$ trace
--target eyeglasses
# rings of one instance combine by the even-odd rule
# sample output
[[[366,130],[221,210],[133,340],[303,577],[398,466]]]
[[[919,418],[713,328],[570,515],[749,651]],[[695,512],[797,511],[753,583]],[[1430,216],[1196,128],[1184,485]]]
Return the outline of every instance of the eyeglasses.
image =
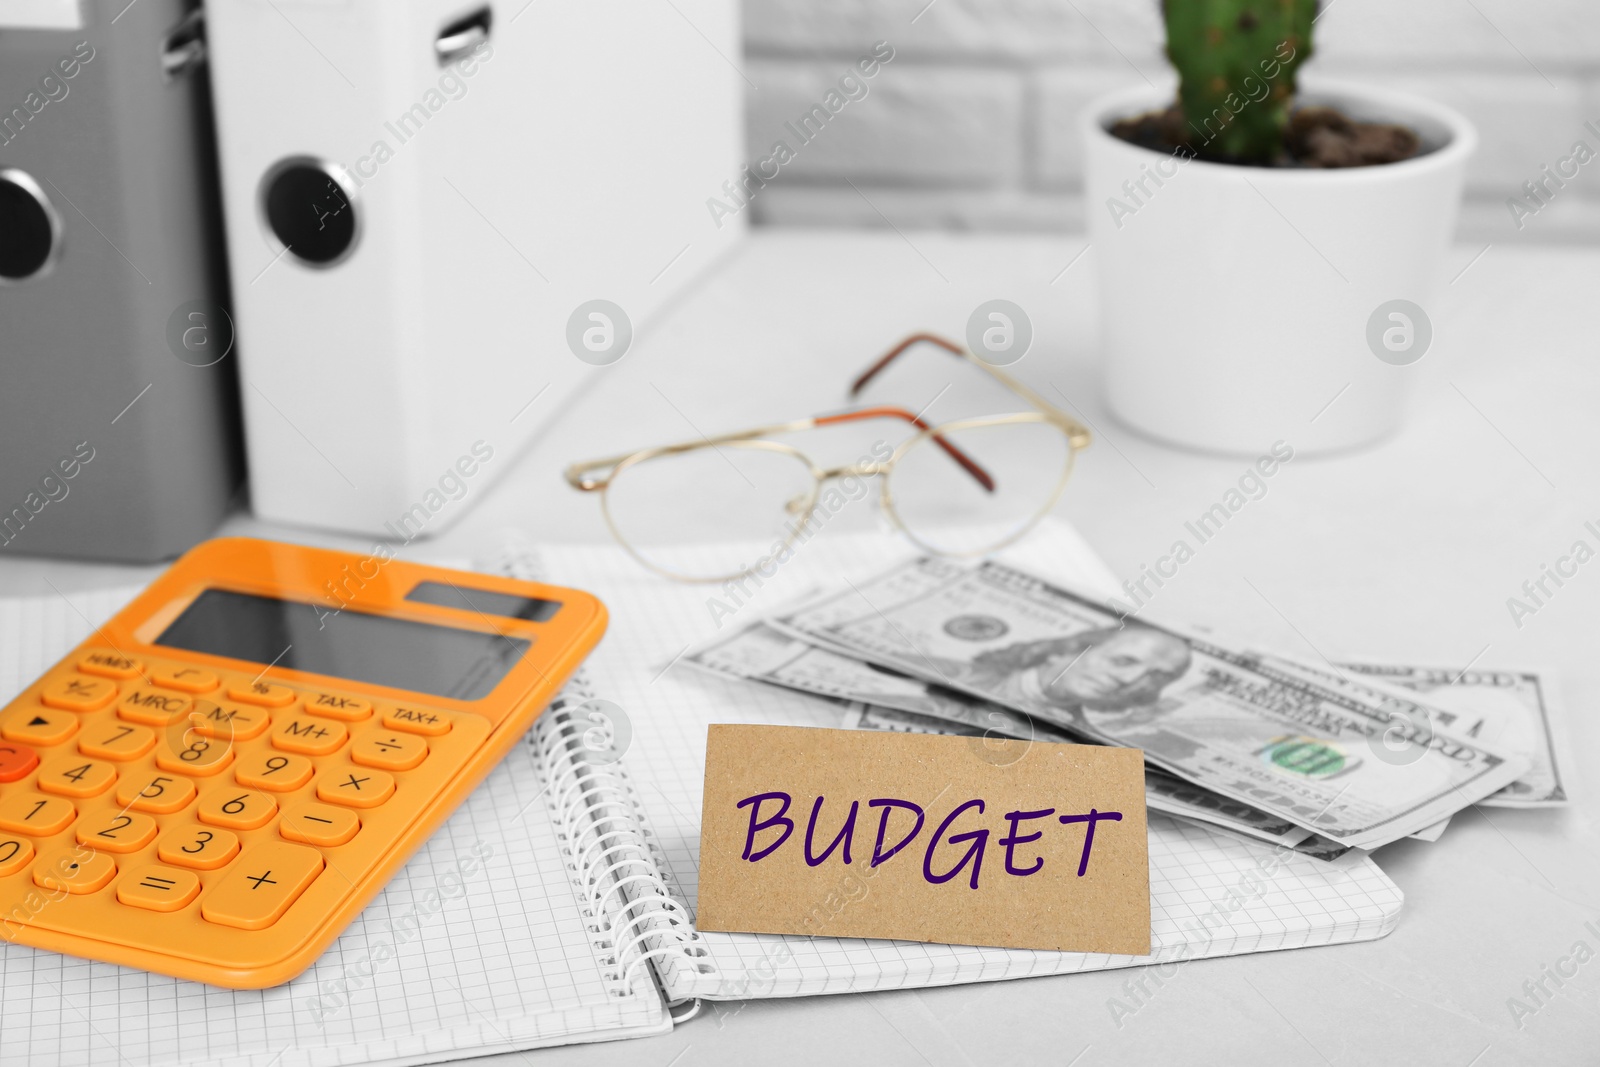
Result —
[[[844,506],[867,495],[866,479],[878,478],[882,509],[894,525],[921,549],[941,556],[979,556],[1010,544],[1034,526],[1059,500],[1077,453],[1091,442],[1089,430],[1013,377],[949,340],[920,332],[895,345],[851,385],[852,398],[905,351],[922,343],[936,346],[979,368],[1035,410],[970,418],[932,425],[905,407],[873,406],[670,444],[572,464],[565,471],[566,480],[577,490],[600,493],[604,516],[616,540],[643,565],[664,576],[681,581],[725,582],[758,572],[766,575]],[[822,468],[798,449],[772,436],[873,419],[895,419],[915,427],[917,433],[893,447],[881,439],[853,464]],[[686,508],[722,543],[755,542],[768,547],[757,559],[723,559],[712,549],[663,553],[653,545],[652,534],[682,522]]]

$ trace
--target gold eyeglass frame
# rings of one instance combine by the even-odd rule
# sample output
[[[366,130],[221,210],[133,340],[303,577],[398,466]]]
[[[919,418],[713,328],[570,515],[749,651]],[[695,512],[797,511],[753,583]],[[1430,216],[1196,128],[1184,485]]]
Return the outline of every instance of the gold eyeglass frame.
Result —
[[[888,351],[851,385],[852,399],[902,352],[920,343],[934,344],[980,368],[1011,392],[1032,405],[1036,411],[977,417],[930,425],[906,408],[876,406],[768,425],[572,463],[563,471],[566,482],[579,491],[600,493],[603,516],[615,540],[644,567],[666,578],[691,583],[714,583],[735,580],[753,572],[760,563],[724,575],[704,577],[675,573],[646,558],[620,531],[610,509],[606,492],[617,476],[629,468],[658,457],[726,445],[793,456],[809,469],[813,478],[809,493],[785,506],[792,516],[778,551],[792,547],[810,523],[827,481],[847,477],[880,477],[880,504],[894,526],[919,548],[941,557],[968,558],[987,554],[1011,544],[1029,532],[1056,505],[1073,470],[1077,453],[1093,440],[1088,428],[1015,378],[957,344],[928,332],[910,335]],[[942,435],[1003,424],[1045,423],[1060,429],[1067,438],[1068,454],[1060,478],[1038,511],[1008,536],[979,550],[956,553],[925,542],[904,520],[895,507],[890,476],[897,462],[915,446],[931,439],[991,493],[995,485],[987,473]],[[919,428],[917,433],[896,447],[886,460],[823,469],[792,445],[762,438],[865,419],[887,417],[901,419]]]

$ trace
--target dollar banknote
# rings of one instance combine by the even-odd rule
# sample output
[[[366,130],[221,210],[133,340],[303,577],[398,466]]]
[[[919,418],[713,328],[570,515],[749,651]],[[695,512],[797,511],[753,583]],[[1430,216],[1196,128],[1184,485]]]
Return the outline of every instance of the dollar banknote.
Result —
[[[1250,840],[1289,848],[1313,858],[1328,860],[1342,856],[1349,848],[1244,805],[1182,781],[1155,768],[1146,767],[1146,797],[1148,809],[1203,824],[1208,828]],[[991,732],[965,724],[896,709],[857,703],[847,704],[842,723],[847,728],[896,732],[985,735]]]
[[[1526,757],[1532,766],[1522,776],[1480,801],[1482,805],[1508,807],[1544,807],[1565,805],[1569,800],[1557,754],[1554,679],[1550,673],[1519,669],[1470,668],[1465,670],[1447,668],[1365,662],[1345,663],[1342,668],[1418,695],[1431,707],[1453,717],[1446,728],[1467,738],[1480,740]]]
[[[992,701],[1099,742],[1141,748],[1147,762],[1189,782],[1271,813],[1346,846],[1371,849],[1423,829],[1514,781],[1530,767],[1527,758],[1438,729],[1419,730],[1427,711],[1391,697],[1380,703],[1199,636],[1121,616],[1115,609],[1005,565],[989,562],[974,567],[923,557],[774,618],[779,628],[837,647],[865,660]],[[1396,760],[1386,740],[1417,738],[1421,752]]]
[[[757,620],[690,652],[681,659],[684,663],[720,675],[762,682],[866,707],[865,727],[951,733],[1055,742],[1080,742],[1088,740],[1001,705],[862,661],[811,643]],[[1260,841],[1294,846],[1314,835],[1290,821],[1150,768],[1147,772],[1147,804],[1154,809],[1228,829]]]

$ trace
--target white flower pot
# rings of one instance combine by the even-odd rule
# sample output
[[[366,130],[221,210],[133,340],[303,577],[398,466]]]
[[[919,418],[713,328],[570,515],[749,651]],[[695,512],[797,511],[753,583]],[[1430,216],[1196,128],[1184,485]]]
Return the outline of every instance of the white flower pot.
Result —
[[[1333,104],[1357,120],[1406,123],[1422,137],[1423,153],[1404,162],[1344,169],[1270,169],[1180,159],[1123,142],[1106,131],[1114,121],[1168,105],[1173,92],[1144,86],[1102,97],[1084,111],[1089,235],[1098,269],[1108,401],[1119,419],[1151,437],[1204,450],[1256,455],[1282,439],[1300,454],[1351,448],[1374,442],[1399,429],[1412,365],[1427,342],[1429,323],[1374,314],[1390,300],[1411,301],[1427,314],[1456,220],[1466,161],[1477,143],[1474,128],[1457,112],[1420,98],[1366,87],[1313,81],[1298,94],[1301,104]],[[1369,343],[1369,319],[1389,332],[1383,360]]]

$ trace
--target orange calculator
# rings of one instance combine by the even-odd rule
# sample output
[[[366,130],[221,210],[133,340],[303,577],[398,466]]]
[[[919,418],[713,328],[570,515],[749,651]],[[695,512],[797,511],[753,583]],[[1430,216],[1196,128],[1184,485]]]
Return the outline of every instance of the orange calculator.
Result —
[[[252,539],[221,539],[199,545],[0,712],[0,936],[21,944],[233,988],[260,988],[288,981],[308,967],[514,745],[601,636],[608,616],[599,599],[579,591],[392,560]]]

